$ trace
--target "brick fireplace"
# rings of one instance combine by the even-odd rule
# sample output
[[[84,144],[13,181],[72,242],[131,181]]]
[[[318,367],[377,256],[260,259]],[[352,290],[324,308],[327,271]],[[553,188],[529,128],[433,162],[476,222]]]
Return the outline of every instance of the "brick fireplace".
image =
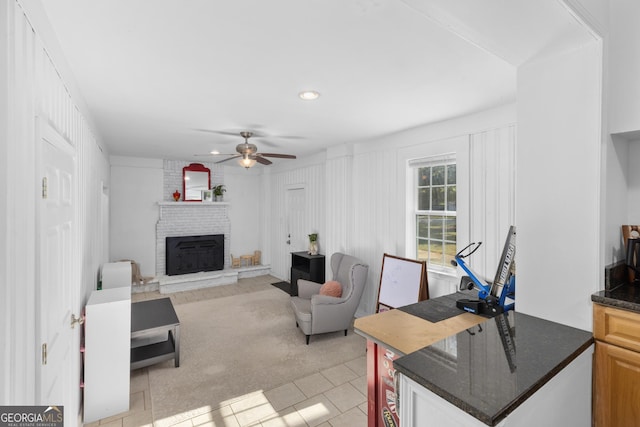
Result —
[[[160,214],[159,220],[156,226],[156,275],[161,276],[166,274],[166,237],[224,234],[224,269],[230,268],[230,234],[231,230],[227,203],[176,202],[159,202]]]
[[[162,294],[236,283],[239,278],[260,276],[270,273],[270,265],[262,265],[231,269],[230,259],[230,243],[231,229],[229,216],[229,202],[174,202],[164,201],[159,203],[160,214],[156,227],[156,275],[158,279],[158,289]],[[166,268],[166,237],[195,236],[197,235],[223,235],[224,258],[223,263],[225,267],[221,270],[196,272],[187,274],[167,275]]]

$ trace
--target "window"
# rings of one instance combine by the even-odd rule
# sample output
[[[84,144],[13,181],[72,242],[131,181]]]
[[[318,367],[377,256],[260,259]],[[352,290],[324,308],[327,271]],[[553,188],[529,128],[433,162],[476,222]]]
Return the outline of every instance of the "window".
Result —
[[[456,164],[455,155],[448,155],[410,161],[409,166],[415,169],[415,203],[416,259],[427,261],[428,267],[445,268],[449,269],[454,267],[450,264],[455,257],[457,232],[456,219]]]

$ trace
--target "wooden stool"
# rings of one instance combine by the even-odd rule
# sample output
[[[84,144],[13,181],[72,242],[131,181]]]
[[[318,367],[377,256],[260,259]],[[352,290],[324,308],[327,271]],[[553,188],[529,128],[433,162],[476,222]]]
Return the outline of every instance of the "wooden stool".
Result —
[[[232,254],[231,255],[231,267],[233,268],[237,267],[241,267],[241,259],[239,258],[234,258]]]
[[[261,251],[257,250],[255,252],[254,250],[253,261],[253,265],[260,265],[261,261]]]
[[[241,255],[240,257],[241,263],[241,267],[245,261],[247,266],[253,265],[253,255]]]

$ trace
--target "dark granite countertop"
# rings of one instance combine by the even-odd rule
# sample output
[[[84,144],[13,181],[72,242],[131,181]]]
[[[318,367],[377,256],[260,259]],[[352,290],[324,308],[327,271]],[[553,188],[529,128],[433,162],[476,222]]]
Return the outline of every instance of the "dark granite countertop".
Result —
[[[487,320],[476,326],[394,361],[394,367],[401,373],[488,425],[494,426],[504,418],[584,351],[593,343],[592,333],[512,311]]]
[[[640,284],[634,284],[624,283],[610,289],[597,292],[591,295],[591,300],[594,302],[600,304],[628,310],[640,313]]]
[[[640,313],[640,282],[630,282],[631,277],[627,266],[624,261],[620,261],[605,267],[604,283],[605,290],[594,293],[591,297],[592,301],[599,304],[629,310]]]

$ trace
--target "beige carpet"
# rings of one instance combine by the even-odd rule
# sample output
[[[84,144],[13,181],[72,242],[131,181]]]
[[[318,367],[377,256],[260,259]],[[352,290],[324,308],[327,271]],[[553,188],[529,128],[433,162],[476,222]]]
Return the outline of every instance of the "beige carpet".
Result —
[[[184,419],[219,408],[223,402],[240,398],[252,392],[268,390],[338,364],[346,362],[365,355],[365,339],[350,330],[346,338],[342,332],[312,336],[310,345],[305,345],[305,337],[296,326],[289,302],[290,296],[270,285],[266,290],[233,296],[175,305],[181,324],[181,354],[180,367],[175,369],[172,361],[149,367],[149,378],[154,420],[158,421],[170,416]]]

